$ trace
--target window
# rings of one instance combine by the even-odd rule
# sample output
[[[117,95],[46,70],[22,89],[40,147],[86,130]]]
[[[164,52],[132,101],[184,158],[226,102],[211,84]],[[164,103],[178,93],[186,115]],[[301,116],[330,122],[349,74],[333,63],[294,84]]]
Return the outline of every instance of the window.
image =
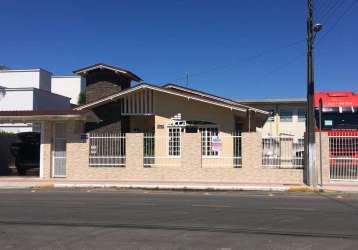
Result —
[[[274,110],[269,110],[270,114],[270,116],[269,116],[267,121],[270,122],[274,122],[275,118],[275,114]]]
[[[304,122],[306,119],[306,113],[305,109],[298,109],[298,121],[300,122]]]
[[[216,127],[202,127],[204,128],[199,128],[200,133],[201,131],[202,143],[202,155],[205,156],[218,156],[218,151],[214,151],[213,149],[212,140],[213,142],[213,137],[217,137],[218,135],[218,128]]]
[[[280,121],[283,122],[292,122],[292,111],[284,110],[280,110]]]
[[[181,128],[179,127],[170,127],[168,128],[169,136],[169,156],[180,156],[181,152]]]

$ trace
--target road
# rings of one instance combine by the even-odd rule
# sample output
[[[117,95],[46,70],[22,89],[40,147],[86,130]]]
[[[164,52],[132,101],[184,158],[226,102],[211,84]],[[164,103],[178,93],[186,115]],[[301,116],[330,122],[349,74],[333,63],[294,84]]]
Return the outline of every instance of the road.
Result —
[[[224,250],[235,249],[358,249],[358,196],[345,194],[280,193],[240,192],[191,192],[103,190],[33,190],[13,191],[0,191],[0,249],[220,249]]]

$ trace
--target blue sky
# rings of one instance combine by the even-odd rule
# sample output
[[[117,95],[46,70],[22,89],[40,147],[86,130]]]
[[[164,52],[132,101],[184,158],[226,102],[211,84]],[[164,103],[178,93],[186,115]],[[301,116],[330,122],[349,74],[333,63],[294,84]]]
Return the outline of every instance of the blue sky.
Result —
[[[305,42],[306,22],[306,0],[232,0],[215,1],[211,0],[184,0],[180,1],[168,0],[69,1],[65,0],[57,1],[0,0],[0,64],[4,64],[12,68],[34,68],[41,67],[57,74],[70,74],[73,70],[99,62],[111,64],[131,70],[149,83],[159,83],[174,82],[186,85],[185,74],[189,71],[189,87],[195,88],[231,98],[246,98],[305,97],[306,78]],[[323,90],[332,90],[345,89],[358,91],[357,59],[358,55],[358,3],[351,7],[351,2],[358,0],[316,0],[316,22],[323,18],[324,30],[316,36],[318,42],[315,47],[316,89]],[[350,9],[337,24],[337,20],[348,9]],[[335,11],[329,16],[330,6]]]

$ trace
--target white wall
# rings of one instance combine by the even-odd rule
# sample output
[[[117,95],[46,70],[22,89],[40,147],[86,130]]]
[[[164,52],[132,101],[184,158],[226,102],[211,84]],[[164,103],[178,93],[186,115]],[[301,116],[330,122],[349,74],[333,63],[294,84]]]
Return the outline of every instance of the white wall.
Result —
[[[51,73],[41,69],[31,69],[27,70],[0,70],[0,86],[11,88],[36,88],[51,91]]]
[[[276,136],[284,134],[288,134],[293,135],[296,137],[303,137],[305,130],[305,121],[300,121],[298,117],[298,110],[305,109],[305,104],[285,104],[281,103],[267,104],[254,104],[250,103],[249,106],[254,107],[275,113],[273,121],[267,120],[262,129],[257,130],[261,131],[263,136]],[[279,114],[281,110],[290,111],[292,112],[292,121],[281,121]]]
[[[5,111],[28,110],[58,110],[69,109],[71,108],[70,101],[68,97],[61,96],[47,91],[31,88],[20,88],[18,89],[5,89],[5,95],[0,95],[0,111]]]
[[[31,88],[25,88],[21,89],[5,89],[5,94],[4,96],[0,95],[0,111],[6,111],[25,110],[33,110],[33,99],[34,101],[33,93],[33,89]]]
[[[71,103],[74,104],[78,104],[78,98],[81,91],[84,91],[85,87],[85,80],[83,77],[79,76],[52,76],[52,78],[51,82],[52,86],[51,91],[60,95],[66,96],[70,98],[71,98]]]

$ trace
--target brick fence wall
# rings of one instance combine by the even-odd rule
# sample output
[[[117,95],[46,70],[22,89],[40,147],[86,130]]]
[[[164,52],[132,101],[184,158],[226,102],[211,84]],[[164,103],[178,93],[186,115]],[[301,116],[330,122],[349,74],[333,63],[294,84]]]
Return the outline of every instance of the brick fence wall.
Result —
[[[156,166],[149,168],[143,168],[143,133],[127,133],[126,138],[126,163],[125,167],[89,167],[89,140],[80,140],[80,134],[74,132],[73,124],[68,127],[67,158],[67,179],[72,180],[107,180],[130,181],[159,181],[210,182],[245,183],[299,184],[303,183],[303,169],[266,169],[262,167],[262,141],[261,134],[257,132],[242,134],[242,168],[215,167],[203,168],[201,163],[202,159],[201,152],[201,136],[197,133],[183,133],[182,138],[182,151],[179,166]]]

